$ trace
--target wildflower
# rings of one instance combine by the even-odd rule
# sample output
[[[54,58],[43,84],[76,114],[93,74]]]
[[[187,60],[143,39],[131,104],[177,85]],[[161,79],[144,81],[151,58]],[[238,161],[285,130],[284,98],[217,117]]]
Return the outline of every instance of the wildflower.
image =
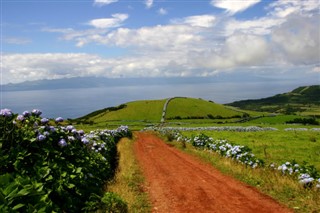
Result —
[[[32,112],[32,114],[36,116],[39,116],[43,113],[38,109],[33,109]]]
[[[58,144],[60,147],[64,147],[67,146],[67,143],[65,139],[60,139],[60,142],[59,140]]]
[[[6,117],[11,117],[13,115],[11,110],[9,109],[1,109],[0,114],[1,116]]]
[[[78,132],[80,135],[84,135],[84,131],[83,130],[79,130]]]
[[[23,115],[18,115],[17,118],[18,121],[23,121],[25,119]]]
[[[57,122],[63,122],[65,120],[61,117],[59,117],[54,120]]]
[[[38,142],[39,141],[42,141],[46,139],[46,136],[41,134],[40,133],[37,137]]]
[[[49,121],[50,120],[46,118],[42,118],[41,121],[42,124],[47,124]]]

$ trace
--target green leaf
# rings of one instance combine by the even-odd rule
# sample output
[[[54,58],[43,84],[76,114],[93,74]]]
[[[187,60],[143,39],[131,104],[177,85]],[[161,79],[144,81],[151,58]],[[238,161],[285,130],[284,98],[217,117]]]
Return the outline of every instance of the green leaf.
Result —
[[[76,173],[81,173],[82,169],[82,167],[78,167],[76,171]]]
[[[30,190],[29,192],[27,189],[24,189],[20,190],[17,194],[17,195],[22,196],[24,196],[30,194]]]
[[[68,172],[63,172],[61,175],[61,177],[66,177],[67,173]]]
[[[75,187],[75,185],[71,183],[66,186],[70,189],[71,189]]]
[[[14,206],[12,210],[16,210],[25,206],[25,204],[20,204],[22,203],[19,204],[15,206]]]

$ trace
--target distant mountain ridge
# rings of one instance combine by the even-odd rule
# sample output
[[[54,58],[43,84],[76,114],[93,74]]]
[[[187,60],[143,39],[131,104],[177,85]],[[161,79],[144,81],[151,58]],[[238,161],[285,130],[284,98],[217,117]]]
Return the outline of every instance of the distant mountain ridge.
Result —
[[[229,81],[229,75],[221,75],[217,77],[213,76],[211,77],[155,77],[119,78],[95,77],[77,77],[57,79],[47,79],[31,81],[27,81],[20,83],[12,83],[1,85],[1,91],[16,91],[39,90],[69,89],[82,88],[91,88],[123,86],[151,85],[157,85],[180,84],[190,84],[209,83],[225,81]],[[269,80],[264,78],[256,76],[244,77],[237,75],[232,77],[237,81],[242,80],[246,81],[250,81]]]
[[[289,107],[293,108],[297,107],[301,108],[301,106],[306,105],[320,105],[320,85],[313,85],[309,86],[302,86],[295,89],[290,92],[276,95],[271,97],[264,98],[252,100],[248,100],[236,101],[225,105],[237,107],[241,109],[260,111],[264,111],[275,112],[279,111],[282,112]]]

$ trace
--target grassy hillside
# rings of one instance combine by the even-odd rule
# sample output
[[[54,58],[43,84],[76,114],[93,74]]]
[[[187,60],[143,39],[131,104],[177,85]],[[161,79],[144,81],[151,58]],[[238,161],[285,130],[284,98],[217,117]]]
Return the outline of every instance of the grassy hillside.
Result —
[[[158,124],[160,123],[164,105],[167,99],[161,100],[143,100],[126,103],[115,107],[111,107],[95,111],[80,118],[72,120],[72,124],[76,124],[80,128],[105,128],[122,125],[120,124],[133,126],[138,129],[146,126]],[[260,114],[253,112],[240,110],[227,106],[200,99],[190,98],[173,98],[169,103],[167,107],[166,121],[168,124],[172,124],[178,120],[188,124],[198,124],[199,122],[209,124],[220,122],[232,122],[240,119],[245,115],[256,116]]]
[[[200,99],[190,98],[173,98],[169,103],[167,109],[166,119],[194,119],[201,118],[199,119],[208,118],[225,118],[238,117],[242,117],[244,113],[227,108],[225,106],[204,100]]]
[[[144,100],[140,101],[137,101],[126,103],[124,107],[118,110],[102,112],[90,118],[89,120],[92,120],[96,122],[111,121],[160,121],[163,107],[165,100]]]
[[[320,115],[320,85],[315,85],[311,86],[306,86],[297,88],[290,92],[276,95],[271,97],[253,100],[248,100],[238,101],[228,104],[228,105],[236,107],[243,109],[259,111],[274,112],[279,112],[287,114],[293,114],[295,113],[309,115]]]

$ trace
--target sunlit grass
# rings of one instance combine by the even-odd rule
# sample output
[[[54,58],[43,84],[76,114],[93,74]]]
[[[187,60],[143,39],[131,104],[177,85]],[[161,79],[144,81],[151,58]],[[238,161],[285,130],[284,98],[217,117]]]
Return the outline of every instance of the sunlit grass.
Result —
[[[133,150],[134,141],[127,138],[120,140],[117,146],[119,154],[119,161],[118,170],[115,178],[108,186],[108,190],[117,194],[128,204],[128,208],[129,212],[135,212],[139,213],[150,212],[150,206],[147,194],[143,190],[144,179],[134,155],[134,148]]]
[[[248,146],[257,157],[264,160],[268,164],[274,163],[281,164],[287,161],[296,160],[300,165],[305,161],[315,166],[320,172],[320,132],[310,131],[289,131],[279,130],[277,131],[253,132],[231,132],[223,131],[219,132],[215,131],[202,131],[203,133],[216,139],[226,139],[230,142],[235,144]],[[183,135],[190,136],[198,134],[200,132],[183,132]]]

